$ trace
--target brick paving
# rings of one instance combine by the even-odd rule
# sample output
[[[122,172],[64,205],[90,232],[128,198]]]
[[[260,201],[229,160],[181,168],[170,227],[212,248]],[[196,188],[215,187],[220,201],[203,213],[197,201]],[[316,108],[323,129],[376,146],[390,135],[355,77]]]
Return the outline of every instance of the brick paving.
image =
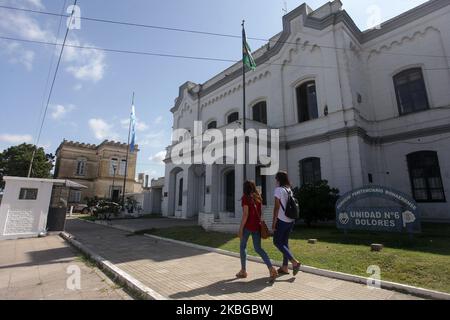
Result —
[[[38,238],[0,241],[0,299],[5,300],[118,300],[131,299],[123,290],[119,288],[99,270],[85,264],[80,258],[79,253],[58,236],[50,236],[43,238]],[[81,290],[68,290],[67,285],[67,280],[70,275],[67,268],[74,265],[79,266],[81,273]]]
[[[260,299],[265,300],[306,299],[348,299],[352,300],[363,299],[417,299],[416,297],[382,289],[370,289],[366,286],[358,284],[300,272],[297,277],[287,276],[281,277],[271,286],[267,281],[268,271],[264,265],[256,262],[248,262],[249,279],[237,280],[234,276],[240,267],[239,259],[232,257],[157,240],[142,236],[132,235],[126,232],[111,228],[89,223],[79,220],[69,220],[65,229],[79,241],[98,254],[160,294],[170,299],[198,299],[245,300]]]
[[[160,229],[173,227],[196,226],[198,221],[194,220],[183,220],[167,218],[140,218],[136,219],[119,219],[106,222],[102,222],[112,226],[126,228],[125,230],[136,232],[153,229]]]

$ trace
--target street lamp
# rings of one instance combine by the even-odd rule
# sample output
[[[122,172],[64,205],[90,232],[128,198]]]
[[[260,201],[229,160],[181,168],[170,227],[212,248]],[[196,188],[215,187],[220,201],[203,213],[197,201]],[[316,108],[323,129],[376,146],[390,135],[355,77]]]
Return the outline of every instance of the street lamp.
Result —
[[[115,182],[115,178],[116,174],[117,166],[116,164],[113,164],[113,180],[111,194],[112,201],[114,201],[113,196],[114,198],[114,192]]]

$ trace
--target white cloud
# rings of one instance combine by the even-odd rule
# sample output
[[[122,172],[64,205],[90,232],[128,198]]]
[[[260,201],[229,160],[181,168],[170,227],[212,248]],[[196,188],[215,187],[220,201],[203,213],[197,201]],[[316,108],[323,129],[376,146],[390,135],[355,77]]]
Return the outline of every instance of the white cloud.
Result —
[[[162,116],[158,116],[154,121],[154,124],[160,124],[162,122],[163,118]]]
[[[31,16],[20,12],[5,10],[0,10],[0,32],[3,34],[8,34],[9,36],[22,38],[30,40],[43,41],[53,41],[56,39],[50,30],[46,30],[39,25],[38,21]],[[5,53],[9,62],[22,64],[28,71],[32,70],[35,55],[34,51],[27,49],[23,45],[16,42],[7,42],[3,41],[0,44],[0,50]],[[32,1],[35,8],[43,8],[42,3],[39,1]],[[17,3],[14,3],[15,6],[23,7],[26,5],[22,0]]]
[[[66,116],[67,114],[75,109],[76,108],[72,105],[65,106],[61,105],[56,105],[51,107],[52,111],[51,116],[54,120],[60,120]]]
[[[149,128],[149,126],[138,118],[136,120],[136,131],[138,131],[143,132],[148,130]],[[124,119],[120,121],[123,128],[128,129],[129,127],[130,120],[128,119]]]
[[[26,2],[27,2],[31,5],[37,8],[43,9],[44,8],[45,8],[41,1],[42,0],[26,0]]]
[[[163,160],[164,160],[166,155],[166,151],[161,151],[157,153],[149,158],[152,162],[159,164],[163,164]]]
[[[66,47],[63,57],[64,61],[70,65],[66,69],[66,71],[79,80],[86,81],[97,82],[103,78],[106,67],[104,52],[96,50],[75,48],[73,47]],[[92,46],[87,43],[82,44],[79,40],[75,39],[66,42],[70,45],[77,46]]]
[[[91,130],[94,134],[96,139],[101,140],[110,139],[115,141],[118,137],[117,133],[115,133],[112,125],[107,123],[105,120],[98,118],[97,119],[93,118],[95,119],[90,119],[88,123]]]
[[[136,124],[136,130],[139,131],[145,131],[149,129],[149,127],[146,123],[139,121],[137,121]]]
[[[138,142],[139,146],[149,146],[153,148],[163,148],[167,146],[170,142],[170,134],[168,137],[162,129],[161,131],[151,132],[142,135],[142,137],[139,137]]]
[[[48,142],[44,144],[40,144],[39,147],[42,148],[47,151],[51,148],[52,144],[49,142]]]
[[[8,57],[8,62],[15,64],[22,64],[28,71],[32,71],[35,54],[33,51],[26,49],[18,43],[14,42],[9,43],[5,42],[0,42],[0,50],[4,51]]]
[[[20,12],[16,12],[5,10],[0,10],[0,29],[3,32],[8,32],[8,34],[18,36],[29,40],[44,41],[55,41],[55,36],[51,30],[47,30],[41,27],[37,20],[36,20],[29,15]]]
[[[57,36],[53,30],[56,27],[52,24],[45,24],[45,27],[36,20],[33,15],[21,12],[6,10],[0,10],[0,33],[23,39],[48,42],[61,42],[62,38],[58,41]],[[102,51],[69,47],[65,47],[63,59],[66,64],[66,71],[78,80],[96,82],[100,81],[103,77],[106,70],[105,55]],[[6,42],[2,41],[0,44],[0,51],[6,53],[9,62],[23,64],[27,70],[31,70],[33,65],[35,55],[33,51],[16,42]],[[41,9],[45,8],[41,0],[13,0],[3,3],[23,8],[32,8]],[[72,32],[71,39],[66,43],[77,46],[91,46],[90,44],[84,43],[76,38]],[[51,50],[54,50],[55,54],[59,55],[60,50],[55,50],[54,47],[47,47]]]
[[[30,143],[33,139],[33,137],[32,136],[27,134],[25,135],[5,134],[0,134],[0,141],[13,144],[28,143]]]
[[[83,87],[83,85],[81,84],[76,84],[73,88],[73,90],[78,91],[80,91]]]

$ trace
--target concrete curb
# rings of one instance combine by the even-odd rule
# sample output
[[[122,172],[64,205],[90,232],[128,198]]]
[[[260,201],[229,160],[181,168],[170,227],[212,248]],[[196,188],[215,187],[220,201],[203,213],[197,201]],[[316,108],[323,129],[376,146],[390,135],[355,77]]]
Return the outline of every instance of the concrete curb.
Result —
[[[408,294],[427,299],[442,300],[450,300],[450,294],[397,283],[380,280],[380,285],[381,288],[398,292]],[[302,265],[301,270],[303,272],[340,280],[363,284],[365,285],[374,280],[367,278],[344,273],[321,269]],[[197,249],[216,253],[238,258],[241,256],[237,253],[221,249],[214,248],[162,237],[148,234],[144,234],[144,236],[157,240],[164,241]],[[255,262],[264,263],[260,257],[248,256],[248,260]],[[282,263],[278,261],[271,260],[273,265],[276,266],[281,267]]]
[[[146,286],[136,279],[116,266],[114,264],[100,256],[79,242],[70,234],[66,232],[61,232],[60,235],[61,237],[97,263],[98,267],[103,270],[113,275],[115,281],[123,285],[130,290],[138,295],[142,297],[146,300],[169,300],[150,288]]]

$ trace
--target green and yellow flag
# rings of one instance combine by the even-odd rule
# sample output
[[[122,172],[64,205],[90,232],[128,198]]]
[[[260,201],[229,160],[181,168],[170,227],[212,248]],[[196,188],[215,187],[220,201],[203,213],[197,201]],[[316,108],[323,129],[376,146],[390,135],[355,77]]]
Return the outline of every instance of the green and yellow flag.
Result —
[[[255,70],[256,68],[256,64],[251,52],[251,50],[247,42],[245,30],[244,25],[243,27],[243,33],[242,37],[243,41],[243,61],[244,65],[248,67],[252,70]]]

